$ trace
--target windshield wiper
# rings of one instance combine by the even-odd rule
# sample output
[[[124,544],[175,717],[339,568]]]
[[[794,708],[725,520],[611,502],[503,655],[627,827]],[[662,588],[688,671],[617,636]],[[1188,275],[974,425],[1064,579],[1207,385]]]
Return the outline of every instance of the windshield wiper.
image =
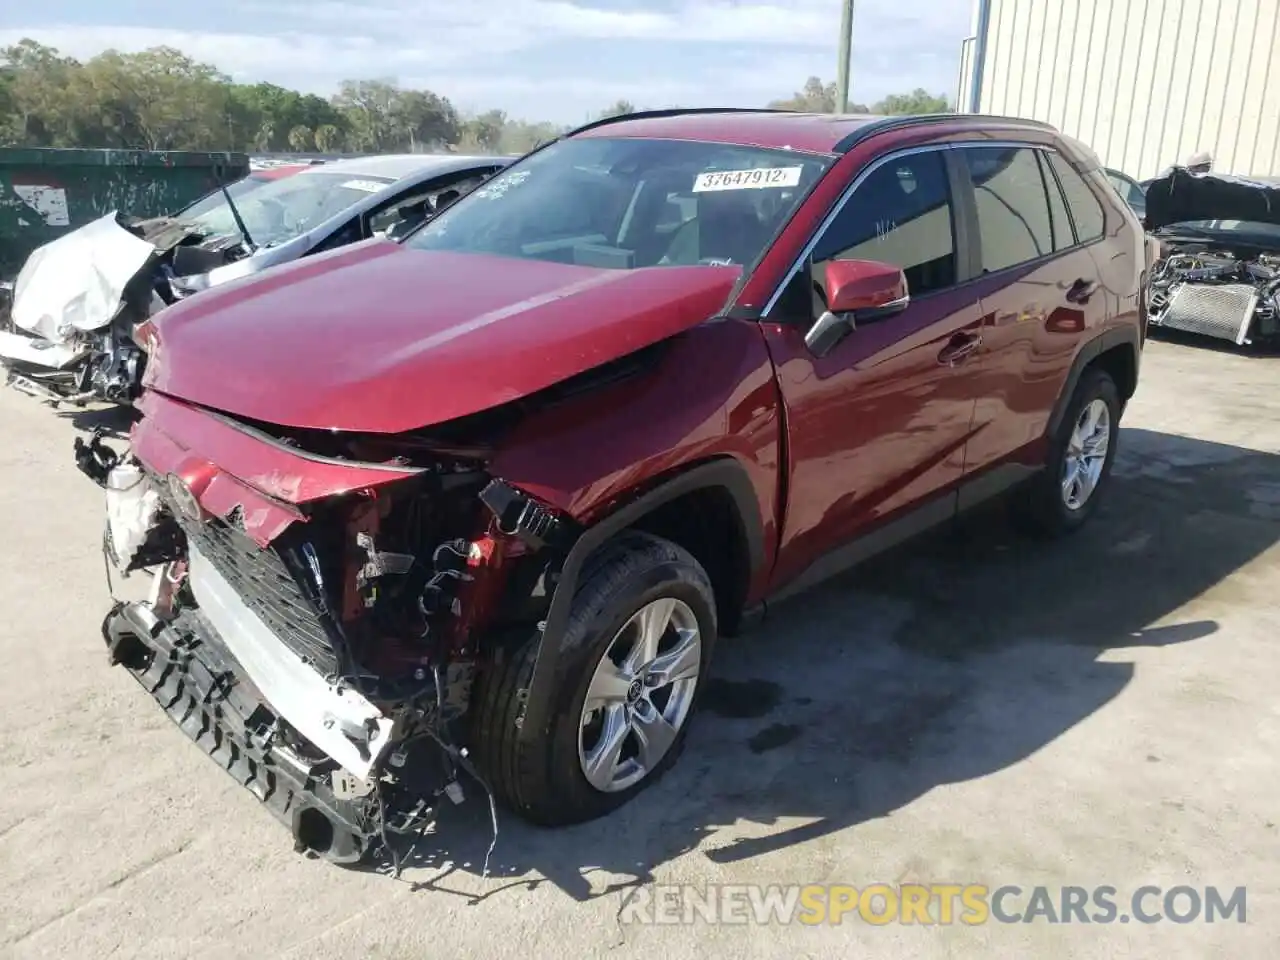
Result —
[[[245,245],[251,253],[255,252],[258,248],[254,242],[242,217],[225,183],[219,177],[219,186],[226,200],[233,218],[244,240]]]

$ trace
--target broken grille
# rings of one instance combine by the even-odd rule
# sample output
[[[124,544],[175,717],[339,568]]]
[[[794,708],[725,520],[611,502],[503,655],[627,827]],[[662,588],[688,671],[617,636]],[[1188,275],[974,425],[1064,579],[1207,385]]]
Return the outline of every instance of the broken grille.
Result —
[[[250,608],[285,646],[323,675],[331,675],[337,671],[337,658],[323,621],[324,616],[307,594],[278,551],[272,547],[262,548],[248,536],[224,521],[216,518],[203,523],[181,521],[188,539],[237,593],[246,606]]]

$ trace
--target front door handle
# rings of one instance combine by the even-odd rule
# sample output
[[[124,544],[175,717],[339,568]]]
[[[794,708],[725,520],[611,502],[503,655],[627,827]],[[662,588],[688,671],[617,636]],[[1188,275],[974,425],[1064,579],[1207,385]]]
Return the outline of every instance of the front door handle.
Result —
[[[976,333],[957,333],[939,353],[938,358],[939,363],[953,366],[961,362],[978,349],[982,343],[982,337]]]

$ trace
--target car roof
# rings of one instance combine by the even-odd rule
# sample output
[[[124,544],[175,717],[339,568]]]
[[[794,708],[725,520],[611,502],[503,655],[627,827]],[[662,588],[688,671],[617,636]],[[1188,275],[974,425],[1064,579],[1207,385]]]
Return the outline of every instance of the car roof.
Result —
[[[762,109],[696,108],[639,112],[593,122],[570,132],[567,137],[619,137],[653,139],[679,139],[831,154],[846,152],[857,141],[876,133],[901,127],[930,123],[941,125],[1017,125],[1057,132],[1051,126],[1030,120],[973,114],[942,114],[888,117],[868,114],[831,114]]]
[[[263,167],[251,170],[249,175],[255,179],[268,181],[288,177],[312,168],[309,164],[282,164],[268,167]]]
[[[338,160],[315,166],[299,174],[301,176],[334,172],[351,176],[399,179],[419,174],[432,175],[445,174],[472,166],[510,162],[509,158],[493,157],[483,157],[455,154],[386,154]]]

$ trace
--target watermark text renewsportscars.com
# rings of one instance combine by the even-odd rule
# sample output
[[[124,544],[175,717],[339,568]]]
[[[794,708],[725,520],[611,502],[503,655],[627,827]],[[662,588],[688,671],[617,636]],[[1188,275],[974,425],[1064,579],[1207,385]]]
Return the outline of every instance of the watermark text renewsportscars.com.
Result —
[[[650,885],[630,892],[617,917],[622,924],[677,925],[681,924],[834,925],[857,922],[873,925],[1031,924],[1196,923],[1246,922],[1246,887],[1142,886],[1124,894],[1112,886],[1037,886],[965,884],[878,884],[859,887],[841,884],[779,885]]]

